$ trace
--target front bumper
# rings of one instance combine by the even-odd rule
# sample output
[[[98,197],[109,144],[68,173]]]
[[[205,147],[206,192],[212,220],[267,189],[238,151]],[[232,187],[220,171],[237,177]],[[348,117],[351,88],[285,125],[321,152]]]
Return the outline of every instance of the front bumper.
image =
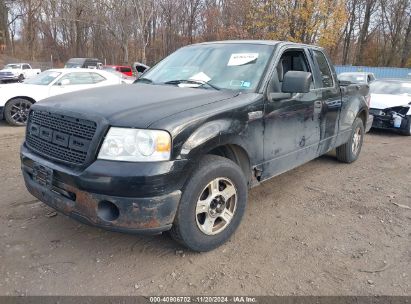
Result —
[[[399,127],[395,127],[394,118],[393,114],[391,114],[396,112],[390,112],[379,110],[373,110],[373,115],[374,117],[372,125],[372,128],[378,129],[382,129],[396,131],[402,131],[407,129],[407,118],[402,116],[401,120],[401,124],[400,122]]]
[[[60,167],[34,154],[23,145],[21,151],[22,171],[26,186],[29,192],[34,196],[51,207],[64,214],[85,223],[109,230],[132,233],[141,233],[156,234],[170,229],[172,225],[180,200],[182,183],[184,183],[182,171],[178,171],[178,177],[174,177],[176,166],[171,166],[173,171],[167,170],[163,172],[152,164],[126,163],[130,170],[125,170],[122,163],[115,163],[120,167],[116,170],[106,166],[107,162],[97,161],[82,172],[76,172],[69,169]],[[127,176],[131,171],[135,175],[144,174],[145,183],[138,184],[148,195],[143,194],[130,196],[130,194],[138,194],[137,190],[130,192],[124,192],[124,189],[133,189],[133,177]],[[161,184],[160,180],[173,186],[173,190]],[[106,186],[106,191],[100,191],[102,183]],[[93,175],[92,170],[98,171],[98,175]],[[148,170],[158,175],[151,176]],[[44,169],[49,173],[38,173]],[[154,195],[155,189],[157,189],[157,195]],[[116,188],[120,183],[122,187]],[[120,171],[123,176],[118,176]],[[146,166],[145,170],[141,166]]]
[[[14,76],[0,76],[0,82],[15,81],[19,80],[18,79],[18,77],[13,75]]]

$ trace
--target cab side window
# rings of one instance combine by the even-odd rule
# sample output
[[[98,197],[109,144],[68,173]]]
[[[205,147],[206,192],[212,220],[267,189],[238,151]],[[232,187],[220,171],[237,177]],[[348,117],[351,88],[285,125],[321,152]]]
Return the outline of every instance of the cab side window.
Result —
[[[314,59],[317,61],[321,76],[322,80],[322,87],[324,88],[333,87],[334,83],[330,67],[329,66],[328,62],[325,56],[322,52],[317,50],[313,50]]]
[[[106,78],[105,78],[99,74],[95,73],[91,73],[91,75],[93,79],[94,83],[98,83],[102,82],[106,80]]]
[[[284,79],[284,75],[289,71],[296,71],[311,72],[310,66],[308,63],[307,59],[303,50],[290,50],[284,52],[281,57],[277,65],[273,76],[272,83],[274,87],[272,92],[281,92],[282,84]]]

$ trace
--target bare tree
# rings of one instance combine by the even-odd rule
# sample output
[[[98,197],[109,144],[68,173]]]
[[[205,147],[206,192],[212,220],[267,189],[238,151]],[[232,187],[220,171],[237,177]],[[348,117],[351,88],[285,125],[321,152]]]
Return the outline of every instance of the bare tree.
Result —
[[[74,56],[90,56],[99,57],[112,64],[127,63],[137,61],[152,64],[184,45],[202,41],[230,39],[265,39],[286,40],[318,44],[330,50],[334,61],[346,64],[362,64],[404,66],[410,65],[411,29],[411,0],[206,0],[1,0],[0,5],[0,17],[8,9],[8,18],[6,34],[9,39],[9,53],[27,59],[54,57],[57,65]],[[4,27],[4,18],[0,26]]]
[[[371,19],[373,15],[376,10],[378,1],[373,0],[364,0],[365,12],[363,18],[364,18],[361,26],[360,27],[360,32],[358,40],[357,53],[355,63],[360,65],[363,61],[366,45],[370,32],[370,25]]]
[[[136,21],[135,32],[137,37],[139,37],[138,40],[141,43],[139,44],[141,51],[141,61],[145,64],[147,60],[146,55],[146,50],[149,43],[150,36],[151,32],[150,31],[155,8],[154,2],[149,0],[133,0],[134,9],[136,14]]]

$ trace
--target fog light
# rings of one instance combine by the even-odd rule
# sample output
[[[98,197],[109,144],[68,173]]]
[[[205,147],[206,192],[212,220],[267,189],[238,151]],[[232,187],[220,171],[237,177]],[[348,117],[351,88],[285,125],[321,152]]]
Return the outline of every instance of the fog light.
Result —
[[[99,218],[105,221],[109,221],[110,222],[116,220],[119,216],[119,212],[120,214],[118,207],[114,204],[108,201],[100,201],[98,205],[97,214]]]

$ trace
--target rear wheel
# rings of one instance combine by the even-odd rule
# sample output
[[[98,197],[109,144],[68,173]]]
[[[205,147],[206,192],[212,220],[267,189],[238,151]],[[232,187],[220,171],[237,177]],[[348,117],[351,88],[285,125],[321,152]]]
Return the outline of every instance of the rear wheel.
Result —
[[[199,166],[189,180],[184,189],[178,211],[172,228],[170,232],[171,236],[178,242],[192,250],[202,252],[214,249],[226,242],[235,231],[239,225],[245,210],[247,198],[247,183],[243,173],[239,167],[232,161],[219,156],[207,155],[200,161]]]
[[[17,98],[17,99],[10,100],[6,105],[4,111],[4,115],[6,120],[10,125],[17,126],[22,126],[26,125],[31,105],[32,107],[32,102],[26,99],[21,98]]]
[[[336,154],[339,161],[347,163],[351,163],[357,160],[360,154],[362,148],[364,137],[365,132],[364,131],[364,123],[360,118],[356,118],[354,122],[353,127],[349,141],[345,144],[342,145],[336,149]]]

